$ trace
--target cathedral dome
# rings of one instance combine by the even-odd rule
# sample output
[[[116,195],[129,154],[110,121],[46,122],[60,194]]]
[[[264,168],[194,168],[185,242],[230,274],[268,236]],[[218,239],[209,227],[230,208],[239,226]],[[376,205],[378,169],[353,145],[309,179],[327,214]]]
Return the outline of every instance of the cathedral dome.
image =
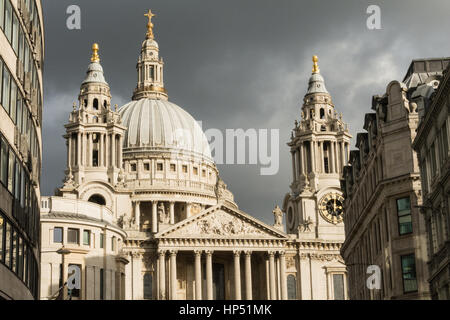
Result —
[[[119,112],[121,116],[123,125],[127,128],[123,143],[124,153],[130,152],[135,153],[152,151],[165,152],[185,152],[212,162],[212,159],[208,141],[200,126],[194,118],[187,112],[177,105],[166,100],[144,98],[136,101],[132,101],[120,108]]]

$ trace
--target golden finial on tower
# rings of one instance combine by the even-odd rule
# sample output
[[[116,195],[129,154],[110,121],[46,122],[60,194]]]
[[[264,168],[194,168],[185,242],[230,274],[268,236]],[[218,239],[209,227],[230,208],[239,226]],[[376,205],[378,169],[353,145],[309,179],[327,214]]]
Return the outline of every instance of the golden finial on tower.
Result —
[[[315,54],[312,59],[313,63],[314,63],[313,66],[312,72],[314,73],[318,73],[320,70],[318,64],[318,58]]]
[[[92,53],[91,62],[100,62],[100,58],[98,54],[99,49],[99,45],[96,43],[95,42],[92,46]]]
[[[147,26],[147,35],[146,33],[147,39],[154,39],[153,29],[154,25],[151,20],[152,20],[152,18],[156,16],[150,9],[149,10],[144,16],[147,16],[149,20]]]

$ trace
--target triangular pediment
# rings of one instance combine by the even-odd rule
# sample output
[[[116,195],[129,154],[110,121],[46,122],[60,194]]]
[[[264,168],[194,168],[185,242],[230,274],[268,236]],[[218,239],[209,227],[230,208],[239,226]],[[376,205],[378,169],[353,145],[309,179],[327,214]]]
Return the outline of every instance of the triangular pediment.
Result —
[[[253,239],[287,239],[287,235],[283,232],[270,226],[247,214],[239,210],[234,209],[222,204],[218,204],[191,217],[182,221],[167,229],[159,233],[156,237],[163,238],[224,238]]]

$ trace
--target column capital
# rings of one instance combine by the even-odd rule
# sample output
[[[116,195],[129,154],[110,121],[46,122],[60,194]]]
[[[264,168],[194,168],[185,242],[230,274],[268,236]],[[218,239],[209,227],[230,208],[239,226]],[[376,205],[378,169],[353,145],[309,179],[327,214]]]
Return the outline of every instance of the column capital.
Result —
[[[273,250],[269,251],[268,250],[267,255],[270,257],[274,257],[276,253],[276,251],[271,251]]]
[[[279,256],[285,256],[285,253],[287,253],[283,250],[279,250],[278,252]]]
[[[163,250],[161,249],[159,250],[158,251],[158,255],[161,256],[165,256],[167,250]]]
[[[244,253],[246,256],[251,256],[252,252],[251,250],[245,250]]]
[[[172,256],[176,256],[178,252],[178,250],[169,250],[170,255]]]
[[[233,250],[233,254],[235,257],[239,257],[241,253],[241,251],[239,250]]]
[[[194,254],[197,256],[202,256],[200,255],[204,252],[202,250],[196,249],[198,250],[194,250]]]
[[[205,250],[205,254],[208,256],[213,256],[211,255],[215,252],[212,250]]]

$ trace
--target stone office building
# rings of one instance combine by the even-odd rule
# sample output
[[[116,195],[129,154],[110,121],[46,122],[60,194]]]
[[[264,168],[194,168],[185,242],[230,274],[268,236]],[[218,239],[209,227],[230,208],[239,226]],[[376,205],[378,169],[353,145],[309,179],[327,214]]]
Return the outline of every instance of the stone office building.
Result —
[[[39,247],[40,243],[39,232],[39,211],[42,146],[41,132],[42,120],[42,100],[43,90],[42,69],[44,54],[44,44],[42,7],[40,0],[0,0],[0,166],[0,299],[39,299]]]
[[[419,166],[416,155],[411,145],[416,135],[421,107],[415,102],[419,96],[425,96],[430,93],[423,87],[434,89],[448,59],[413,60],[403,82],[393,81],[387,86],[385,94],[373,97],[372,106],[373,113],[366,114],[364,125],[366,132],[358,134],[356,144],[357,150],[351,151],[349,166],[345,166],[342,187],[345,197],[346,218],[345,222],[346,240],[341,250],[349,271],[349,289],[351,299],[429,299],[426,235],[425,220],[418,207],[422,204],[422,196]],[[377,265],[381,271],[381,285],[379,289],[370,290],[365,283],[368,277],[367,268],[371,265]]]
[[[422,90],[424,94],[416,96],[414,100],[421,110],[418,131],[413,145],[417,153],[421,174],[423,203],[421,208],[425,218],[427,234],[429,277],[431,295],[432,299],[450,300],[450,219],[449,208],[450,180],[449,152],[450,108],[450,72],[449,59],[435,62],[442,63],[442,67],[446,69],[442,77],[436,77],[434,85],[424,84]]]

